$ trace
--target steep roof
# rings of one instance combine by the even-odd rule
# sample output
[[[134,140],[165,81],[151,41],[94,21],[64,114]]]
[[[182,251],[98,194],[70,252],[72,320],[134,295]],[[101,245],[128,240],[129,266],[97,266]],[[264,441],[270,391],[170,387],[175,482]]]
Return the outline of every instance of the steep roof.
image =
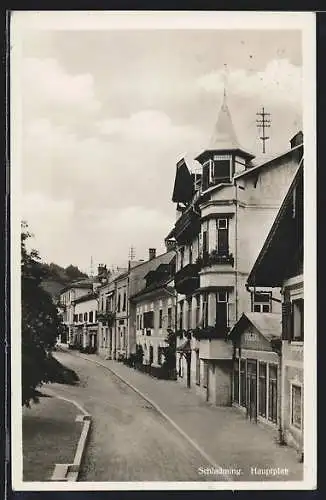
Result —
[[[219,112],[217,121],[215,126],[213,132],[209,145],[209,149],[213,150],[218,149],[242,149],[238,141],[235,130],[233,124],[231,114],[227,103],[227,99],[226,92],[224,92],[223,100],[222,105]]]
[[[269,286],[274,287],[281,286],[284,279],[286,279],[296,265],[300,266],[300,260],[303,261],[303,157],[292,182],[264,244],[248,277],[247,282],[249,286]]]
[[[269,341],[280,338],[282,333],[282,328],[281,315],[274,313],[261,313],[255,312],[249,313],[243,313],[238,322],[234,326],[230,332],[229,337],[234,338],[242,334],[246,326],[250,323]]]

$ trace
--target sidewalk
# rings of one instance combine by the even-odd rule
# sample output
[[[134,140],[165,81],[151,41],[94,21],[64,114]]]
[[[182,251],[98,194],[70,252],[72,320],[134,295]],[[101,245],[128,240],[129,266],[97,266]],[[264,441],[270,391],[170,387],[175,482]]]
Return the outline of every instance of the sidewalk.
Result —
[[[31,408],[23,408],[22,422],[23,430],[23,481],[50,481],[56,464],[67,463],[73,463],[75,452],[82,429],[82,424],[75,421],[78,411],[74,405],[68,402],[60,400],[55,397],[40,397],[40,402],[37,404],[31,404]],[[45,394],[47,387],[44,387]]]
[[[244,481],[261,480],[269,480],[298,481],[303,479],[303,464],[298,462],[298,456],[295,450],[286,446],[279,446],[275,441],[272,432],[263,425],[250,422],[238,411],[230,407],[214,407],[209,405],[190,389],[183,386],[174,381],[158,380],[115,361],[105,360],[96,355],[82,356],[87,359],[92,360],[108,368],[137,389],[156,404],[185,433],[210,457],[214,460],[215,465],[226,469],[235,468],[242,469],[242,476],[232,478]],[[273,469],[271,468],[288,469],[275,476],[268,476],[257,469]],[[208,467],[212,464],[203,463],[203,467]],[[256,467],[256,471],[250,469]]]

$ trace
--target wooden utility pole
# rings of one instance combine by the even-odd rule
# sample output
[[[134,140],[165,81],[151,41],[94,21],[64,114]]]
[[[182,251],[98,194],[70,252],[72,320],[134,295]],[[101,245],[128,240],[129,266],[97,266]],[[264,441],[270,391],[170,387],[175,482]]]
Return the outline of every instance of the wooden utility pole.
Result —
[[[270,116],[270,113],[266,113],[264,107],[262,107],[262,111],[255,114],[261,119],[256,119],[257,127],[257,128],[262,130],[262,134],[259,138],[261,139],[263,146],[263,153],[265,153],[266,152],[265,143],[270,137],[265,135],[265,129],[270,127],[271,123],[271,119],[265,118]]]

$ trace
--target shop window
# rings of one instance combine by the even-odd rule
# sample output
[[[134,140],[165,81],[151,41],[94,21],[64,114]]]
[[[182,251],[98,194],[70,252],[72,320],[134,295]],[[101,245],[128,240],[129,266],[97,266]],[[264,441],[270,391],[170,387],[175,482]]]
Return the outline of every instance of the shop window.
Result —
[[[259,406],[258,411],[259,415],[265,418],[266,418],[267,414],[266,412],[267,396],[267,367],[266,363],[260,362],[259,365]]]
[[[153,346],[150,346],[149,349],[149,364],[151,365],[153,362]]]
[[[159,311],[159,329],[162,329],[163,323],[163,311],[161,308]]]
[[[299,429],[303,428],[302,427],[302,393],[301,386],[296,385],[292,384],[291,387],[291,424],[295,427]]]
[[[203,363],[203,387],[206,388],[207,388],[208,384],[208,362],[205,360]]]
[[[161,365],[162,365],[162,364],[163,348],[159,346],[158,346],[157,350],[157,354],[158,364]]]
[[[92,323],[93,323],[93,311],[90,311],[89,314],[89,322]]]
[[[269,370],[268,393],[269,400],[268,415],[268,420],[272,421],[273,423],[277,423],[277,365],[269,365]]]
[[[168,322],[168,328],[171,328],[172,326],[172,309],[170,306],[167,311],[167,320],[168,318],[167,324]]]
[[[240,405],[244,407],[246,407],[246,361],[241,359],[240,364]]]
[[[233,401],[238,404],[239,404],[239,360],[237,358],[234,362],[233,379]]]
[[[226,218],[220,218],[216,220],[217,232],[217,250],[219,255],[228,255],[229,251],[229,238],[228,219]]]
[[[297,299],[292,302],[292,340],[297,341],[304,341],[304,299]]]
[[[196,384],[199,385],[200,385],[200,362],[199,351],[196,351]]]
[[[272,296],[271,292],[253,292],[252,295],[252,312],[262,312],[267,313],[271,312],[271,296]]]

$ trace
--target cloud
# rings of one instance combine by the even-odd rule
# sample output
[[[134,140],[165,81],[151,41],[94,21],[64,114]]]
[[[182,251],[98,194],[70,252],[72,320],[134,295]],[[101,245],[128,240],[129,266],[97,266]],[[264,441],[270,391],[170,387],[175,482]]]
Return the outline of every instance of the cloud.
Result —
[[[93,113],[98,111],[101,106],[95,95],[93,76],[88,73],[72,75],[66,72],[56,59],[50,58],[41,59],[35,58],[25,58],[23,61],[23,103],[25,113],[33,115],[50,111],[55,112],[76,113],[79,115],[83,113]]]
[[[276,59],[269,62],[263,71],[259,72],[252,72],[242,69],[236,69],[228,71],[228,88],[230,93],[245,98],[256,98],[264,101],[270,103],[293,105],[301,107],[302,68],[292,64],[286,59]],[[199,78],[197,82],[198,86],[208,92],[212,92],[221,93],[223,89],[225,74],[223,70],[209,73]]]

